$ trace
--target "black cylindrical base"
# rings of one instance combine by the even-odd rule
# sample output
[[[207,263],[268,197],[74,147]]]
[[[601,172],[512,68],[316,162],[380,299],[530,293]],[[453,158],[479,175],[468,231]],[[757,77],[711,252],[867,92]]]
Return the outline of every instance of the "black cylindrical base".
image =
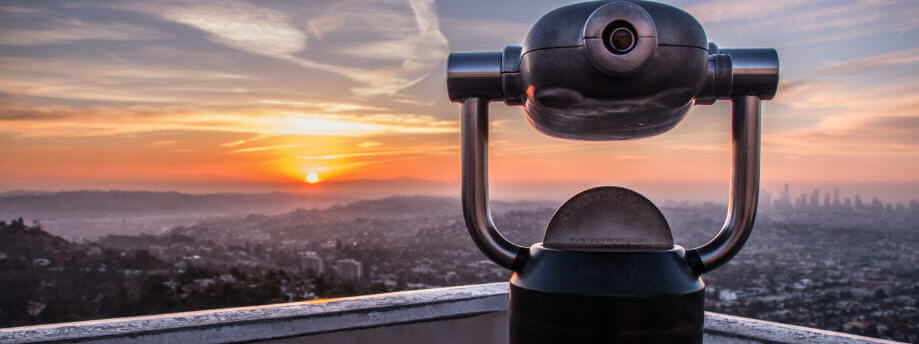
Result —
[[[704,289],[684,295],[670,295],[650,297],[619,297],[554,294],[521,288],[511,284],[510,293],[510,344],[557,343],[698,343],[702,344]]]
[[[556,250],[538,244],[531,246],[529,258],[524,267],[515,273],[510,282],[510,344],[555,343],[702,343],[704,312],[704,283],[690,267],[683,249],[677,246],[670,250],[643,252],[588,252]]]

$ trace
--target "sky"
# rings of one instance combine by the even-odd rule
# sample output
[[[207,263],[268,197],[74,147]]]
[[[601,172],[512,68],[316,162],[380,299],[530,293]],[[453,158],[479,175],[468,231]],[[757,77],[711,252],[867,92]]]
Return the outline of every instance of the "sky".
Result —
[[[325,1],[221,1],[0,1],[0,190],[137,189],[213,192],[307,191],[322,184],[360,180],[422,179],[450,184],[459,182],[459,106],[447,100],[444,69],[447,54],[453,51],[499,51],[508,45],[521,45],[531,24],[549,10],[569,3],[561,1],[435,1],[431,0]],[[826,189],[843,184],[870,194],[870,188],[885,188],[905,199],[919,191],[919,5],[915,0],[793,0],[751,1],[672,1],[701,21],[710,40],[723,48],[776,47],[781,61],[781,82],[776,99],[764,103],[763,186],[777,191],[782,183]],[[565,188],[603,184],[635,186],[725,196],[730,164],[730,103],[722,101],[712,106],[697,106],[675,130],[646,140],[602,142],[569,141],[543,136],[529,126],[521,107],[491,104],[491,180],[497,190]],[[314,186],[305,181],[311,172],[320,180]]]

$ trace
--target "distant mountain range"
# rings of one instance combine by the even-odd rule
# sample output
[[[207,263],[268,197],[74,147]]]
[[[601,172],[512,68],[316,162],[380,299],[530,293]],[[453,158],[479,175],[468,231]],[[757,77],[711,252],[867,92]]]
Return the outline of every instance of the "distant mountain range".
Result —
[[[93,239],[110,234],[129,235],[144,233],[154,234],[166,232],[177,226],[187,226],[211,219],[244,217],[248,215],[274,215],[290,213],[295,210],[308,211],[315,209],[326,209],[318,213],[325,217],[407,218],[433,214],[461,217],[462,208],[458,197],[422,196],[390,196],[375,200],[363,200],[355,196],[338,195],[333,193],[273,193],[245,194],[239,193],[191,194],[174,192],[129,191],[112,190],[108,191],[14,192],[0,194],[0,220],[24,219],[28,222],[39,221],[47,232],[72,240]],[[556,206],[545,202],[507,202],[495,201],[492,206],[496,212],[518,209],[526,209]]]
[[[124,234],[151,233],[159,232],[178,225],[194,223],[206,218],[255,214],[278,214],[300,208],[321,208],[354,199],[326,194],[286,193],[240,194],[229,193],[196,195],[176,192],[122,191],[105,191],[25,192],[13,192],[0,195],[0,219],[12,219],[21,217],[28,221],[39,220],[47,231],[71,240],[90,239],[112,233]]]
[[[269,213],[280,212],[299,207],[322,207],[347,198],[340,197],[334,198],[326,194],[318,195],[287,193],[242,194],[227,193],[198,195],[174,192],[127,191],[111,190],[113,191],[71,191],[47,193],[8,193],[0,194],[0,215],[7,217],[16,216],[46,218],[64,215],[72,217],[105,216],[115,215],[122,216],[180,213],[220,214],[227,212]]]

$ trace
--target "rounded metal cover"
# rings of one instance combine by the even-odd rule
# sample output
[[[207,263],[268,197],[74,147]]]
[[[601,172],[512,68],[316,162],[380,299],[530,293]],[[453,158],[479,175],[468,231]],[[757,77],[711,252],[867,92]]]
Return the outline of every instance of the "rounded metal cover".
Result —
[[[520,86],[513,89],[518,91],[529,122],[539,131],[550,136],[582,140],[623,140],[644,138],[664,133],[677,125],[686,115],[695,97],[705,85],[708,68],[707,40],[701,26],[690,14],[671,6],[652,2],[623,0],[619,1],[597,1],[568,5],[547,13],[532,27],[523,46],[519,72]],[[608,47],[608,34],[621,27],[628,29],[636,38],[634,45],[620,51]]]
[[[575,46],[582,45],[587,19],[599,8],[610,3],[626,3],[633,4],[643,9],[650,15],[654,22],[659,45],[672,46],[688,46],[703,49],[707,49],[708,40],[701,26],[691,15],[675,7],[665,4],[647,1],[622,0],[608,1],[588,1],[564,6],[551,11],[541,17],[530,30],[524,42],[524,53],[537,50]]]
[[[561,250],[621,252],[670,250],[674,246],[671,232],[668,224],[658,208],[649,200],[636,192],[625,188],[607,186],[588,189],[572,197],[561,206],[552,217],[546,231],[543,246]]]
[[[648,60],[655,51],[658,43],[656,26],[649,13],[639,6],[628,2],[610,2],[596,9],[590,16],[584,26],[583,43],[587,54],[594,66],[608,74],[621,75],[635,72]],[[610,28],[614,26],[634,32],[636,40],[627,52],[621,52],[610,49],[607,42]]]

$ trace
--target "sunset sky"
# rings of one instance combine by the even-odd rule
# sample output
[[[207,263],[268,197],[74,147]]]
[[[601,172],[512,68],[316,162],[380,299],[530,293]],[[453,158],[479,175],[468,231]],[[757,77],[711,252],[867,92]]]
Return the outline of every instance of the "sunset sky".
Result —
[[[417,0],[347,1],[221,1],[0,1],[0,190],[143,189],[201,192],[228,191],[310,191],[306,175],[316,173],[320,184],[353,180],[411,178],[448,182],[459,181],[459,105],[448,102],[444,84],[446,55],[452,51],[497,51],[508,45],[521,45],[530,25],[543,14],[567,1],[445,1]],[[919,3],[914,0],[810,1],[786,0],[756,1],[673,1],[702,22],[710,40],[724,48],[773,47],[780,52],[782,80],[776,100],[764,104],[763,182],[772,189],[785,182],[805,186],[889,184],[916,195],[919,181]],[[544,137],[529,126],[520,107],[492,104],[491,178],[495,185],[615,184],[638,185],[727,185],[730,156],[729,102],[697,107],[674,131],[649,139],[625,142],[577,142]]]

